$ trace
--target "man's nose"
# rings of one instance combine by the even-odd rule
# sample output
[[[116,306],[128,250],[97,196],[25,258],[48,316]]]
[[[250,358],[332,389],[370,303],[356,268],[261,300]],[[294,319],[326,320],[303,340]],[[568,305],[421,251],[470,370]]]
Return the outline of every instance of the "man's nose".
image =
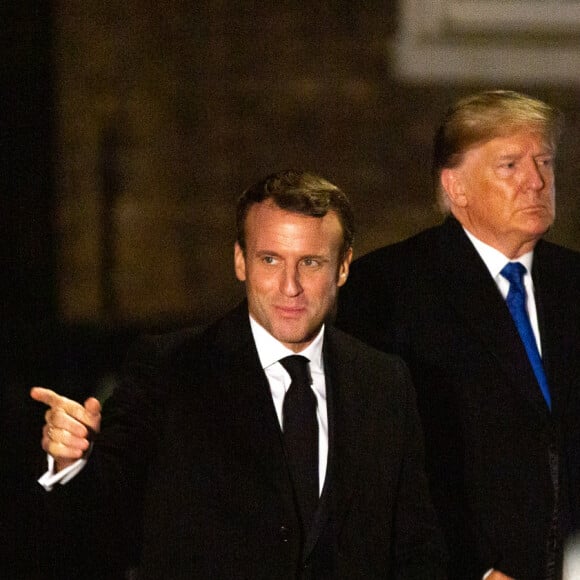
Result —
[[[288,296],[294,296],[300,294],[302,290],[298,268],[290,267],[286,267],[283,272],[281,284],[281,289],[282,293]]]
[[[530,188],[536,190],[540,190],[545,186],[546,182],[546,178],[542,170],[542,168],[536,160],[532,159],[527,163],[526,168],[526,185]]]

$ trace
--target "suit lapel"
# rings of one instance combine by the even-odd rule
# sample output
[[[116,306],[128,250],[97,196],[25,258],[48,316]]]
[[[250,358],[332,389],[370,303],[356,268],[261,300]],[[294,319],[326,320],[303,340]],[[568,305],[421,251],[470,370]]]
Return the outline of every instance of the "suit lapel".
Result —
[[[516,381],[506,379],[506,384],[515,384],[526,401],[530,402],[538,411],[547,416],[548,410],[523,345],[505,302],[484,263],[459,224],[455,219],[449,218],[443,225],[439,248],[439,262],[441,266],[441,274],[437,282],[443,287],[442,294],[447,297],[449,307],[455,311],[472,331],[487,347],[505,371],[506,378],[517,377]]]
[[[260,479],[264,482],[271,482],[273,492],[282,499],[285,508],[294,511],[292,488],[285,459],[281,432],[266,376],[261,366],[250,328],[247,307],[244,303],[223,321],[216,334],[215,343],[209,346],[215,376],[219,376],[219,380],[229,413],[228,420],[232,430],[230,437],[234,440],[248,442],[249,461],[256,465],[261,473]]]
[[[572,304],[580,298],[573,296],[566,295],[562,284],[554,284],[553,281],[566,280],[566,271],[559,271],[559,261],[556,256],[551,256],[549,245],[540,240],[534,253],[533,274],[536,303],[542,346],[542,358],[550,389],[554,413],[560,412],[566,408],[571,392],[571,379],[569,367],[571,361],[578,357],[574,353],[574,338],[577,334],[577,329],[571,328],[571,319],[568,311],[560,306],[564,304]]]
[[[360,440],[360,422],[362,418],[359,398],[355,396],[356,391],[353,387],[356,383],[354,356],[351,352],[338,346],[336,332],[327,326],[324,345],[324,357],[329,433],[329,448],[328,463],[325,483],[311,532],[305,545],[305,557],[311,552],[325,527],[331,521],[338,531],[341,522],[350,505],[352,496],[356,493],[358,482],[358,448]]]

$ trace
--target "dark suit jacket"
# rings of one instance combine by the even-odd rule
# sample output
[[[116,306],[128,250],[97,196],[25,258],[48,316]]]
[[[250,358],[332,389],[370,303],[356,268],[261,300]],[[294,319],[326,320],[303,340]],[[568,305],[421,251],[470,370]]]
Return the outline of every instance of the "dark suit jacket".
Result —
[[[388,578],[424,580],[441,577],[441,546],[428,496],[423,467],[422,437],[408,370],[399,358],[387,356],[332,328],[327,329],[324,344],[330,434],[328,472],[313,530],[302,550],[299,535],[299,523],[279,427],[268,384],[252,338],[245,304],[201,334],[188,331],[144,340],[129,359],[127,378],[105,405],[101,434],[97,438],[87,467],[75,480],[49,494],[52,513],[76,512],[87,527],[88,514],[105,511],[140,514],[144,536],[139,578],[259,579],[306,578]],[[142,494],[143,510],[136,499]]]
[[[536,245],[532,274],[535,287],[544,363],[553,400],[553,413],[549,413],[506,305],[482,260],[457,221],[450,217],[440,226],[425,231],[405,241],[375,251],[357,260],[352,266],[349,281],[341,291],[337,325],[382,350],[399,353],[409,365],[418,395],[418,403],[426,438],[427,469],[434,503],[451,553],[450,577],[460,580],[480,579],[483,572],[492,566],[520,580],[536,580],[543,577],[546,540],[554,507],[555,483],[559,489],[561,534],[565,534],[576,518],[578,478],[580,363],[580,254],[543,241]]]

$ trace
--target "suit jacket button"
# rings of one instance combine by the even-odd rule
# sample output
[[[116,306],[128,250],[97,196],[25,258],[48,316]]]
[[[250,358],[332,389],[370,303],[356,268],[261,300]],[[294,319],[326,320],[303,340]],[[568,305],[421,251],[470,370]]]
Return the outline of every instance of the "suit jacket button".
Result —
[[[279,530],[279,535],[282,542],[286,543],[289,541],[290,529],[285,526],[281,526]]]

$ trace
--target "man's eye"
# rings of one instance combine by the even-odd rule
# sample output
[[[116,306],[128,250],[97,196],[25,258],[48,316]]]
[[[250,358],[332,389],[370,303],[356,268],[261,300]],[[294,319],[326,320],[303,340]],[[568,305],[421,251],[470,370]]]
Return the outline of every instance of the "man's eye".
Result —
[[[275,262],[275,258],[271,256],[267,256],[263,257],[263,262],[266,264],[274,264]]]
[[[307,266],[314,267],[319,265],[319,261],[313,258],[305,258],[303,261],[303,263]]]

